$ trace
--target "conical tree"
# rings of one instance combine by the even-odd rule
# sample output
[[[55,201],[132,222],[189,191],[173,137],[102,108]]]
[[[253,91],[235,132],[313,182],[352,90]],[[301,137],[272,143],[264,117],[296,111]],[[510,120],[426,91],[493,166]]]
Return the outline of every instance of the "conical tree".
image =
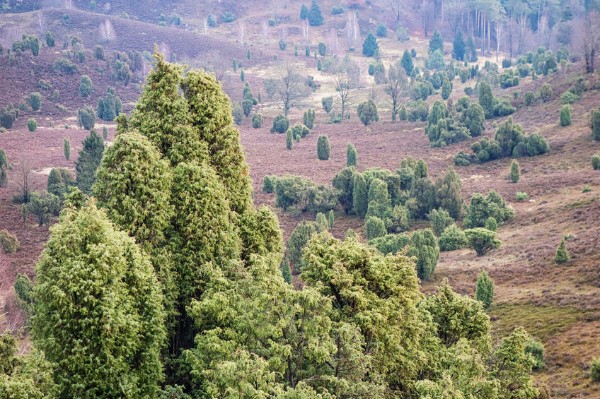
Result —
[[[516,183],[519,181],[520,177],[520,169],[519,164],[517,160],[513,160],[511,164],[510,179],[511,183]]]
[[[408,50],[405,50],[402,57],[401,61],[401,65],[404,69],[406,71],[406,75],[410,76],[414,68],[414,65],[413,60]]]
[[[356,173],[354,178],[353,191],[353,207],[354,211],[359,217],[364,218],[366,214],[368,207],[368,196],[366,180],[362,174]]]
[[[96,173],[97,169],[100,164],[104,150],[104,142],[94,129],[83,141],[83,147],[76,162],[76,183],[78,188],[85,194],[91,194],[92,187],[96,179]]]
[[[570,259],[570,255],[566,247],[566,244],[564,239],[562,239],[556,251],[555,258],[556,259],[554,259],[556,263],[561,264],[568,262]]]
[[[478,275],[476,283],[475,297],[478,301],[482,302],[485,308],[489,308],[490,307],[494,297],[494,282],[485,270]]]
[[[103,211],[97,209],[91,199],[79,209],[72,207],[66,209],[61,216],[60,222],[52,228],[51,235],[36,269],[37,279],[34,291],[34,304],[32,320],[32,334],[35,345],[44,351],[54,370],[54,378],[63,397],[114,398],[118,397],[141,398],[155,397],[163,377],[160,354],[165,337],[164,315],[160,287],[148,258],[137,247],[133,239],[125,233],[116,230]]]
[[[347,147],[347,161],[346,163],[348,167],[352,166],[357,167],[357,153],[356,149],[353,144],[349,143]]]

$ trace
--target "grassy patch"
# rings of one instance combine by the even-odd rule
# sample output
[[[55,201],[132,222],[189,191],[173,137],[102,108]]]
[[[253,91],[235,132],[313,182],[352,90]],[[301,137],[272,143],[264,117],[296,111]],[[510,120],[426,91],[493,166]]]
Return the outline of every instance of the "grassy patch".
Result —
[[[520,326],[524,327],[530,334],[543,341],[547,340],[558,333],[567,329],[576,322],[583,316],[583,312],[579,309],[572,307],[544,306],[537,306],[530,304],[501,304],[493,308],[490,313],[493,323],[493,330],[497,337],[503,337],[508,335],[516,328]]]

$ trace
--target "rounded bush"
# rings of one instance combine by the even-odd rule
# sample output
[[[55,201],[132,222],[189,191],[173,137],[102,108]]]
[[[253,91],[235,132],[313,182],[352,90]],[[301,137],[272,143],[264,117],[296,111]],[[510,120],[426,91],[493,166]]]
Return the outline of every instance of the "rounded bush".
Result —
[[[365,233],[367,240],[371,240],[386,235],[387,232],[384,221],[377,217],[368,217],[365,223]]]
[[[596,170],[600,170],[600,155],[595,155],[593,156],[592,157],[592,161],[591,159],[593,169]]]
[[[317,143],[317,151],[318,159],[321,160],[328,160],[330,156],[330,146],[329,141],[327,136],[319,136]]]
[[[560,114],[560,125],[563,127],[571,125],[571,114],[572,109],[570,105],[566,104],[562,106]]]
[[[29,118],[27,122],[28,130],[31,132],[35,132],[37,128],[37,123],[35,119],[33,118]]]

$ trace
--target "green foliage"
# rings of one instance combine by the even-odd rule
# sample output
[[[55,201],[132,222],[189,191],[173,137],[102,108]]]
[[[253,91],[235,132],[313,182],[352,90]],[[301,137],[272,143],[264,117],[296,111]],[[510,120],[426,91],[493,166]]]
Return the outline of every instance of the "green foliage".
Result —
[[[328,216],[328,223],[329,229],[333,228],[335,220],[335,214],[333,210],[333,209],[329,211]]]
[[[515,195],[516,200],[520,202],[526,201],[528,198],[528,194],[525,192],[517,192]]]
[[[444,56],[442,50],[437,50],[432,53],[430,53],[428,58],[426,59],[425,64],[426,68],[430,70],[436,70],[440,71],[444,69],[445,67],[445,63]]]
[[[560,116],[560,125],[563,127],[571,125],[571,119],[572,109],[570,105],[566,104],[561,107]]]
[[[591,111],[591,122],[592,136],[593,140],[600,141],[600,108],[598,108]]]
[[[322,102],[322,106],[324,111],[329,114],[332,109],[333,105],[333,97],[331,96],[327,96],[329,97],[323,97],[321,101]]]
[[[563,264],[569,261],[570,259],[570,255],[566,247],[566,243],[564,239],[562,239],[556,251],[554,261],[558,264]]]
[[[244,112],[241,105],[239,103],[235,103],[233,104],[232,115],[233,119],[236,125],[240,126],[243,122]]]
[[[414,256],[417,258],[416,267],[418,277],[422,280],[430,280],[434,273],[439,257],[439,248],[436,237],[431,229],[423,229],[414,232],[411,237],[411,245],[407,254],[410,256]]]
[[[497,231],[498,225],[496,219],[492,217],[488,217],[488,218],[485,223],[485,229],[492,231]]]
[[[377,108],[375,104],[371,99],[367,101],[363,102],[358,105],[357,111],[359,118],[364,125],[367,126],[372,122],[375,122],[379,120],[378,114],[377,112]]]
[[[357,153],[356,149],[353,144],[349,143],[347,147],[347,157],[346,164],[348,167],[352,166],[357,167],[358,162],[357,157]]]
[[[77,68],[74,63],[67,58],[62,57],[58,57],[54,62],[52,68],[53,71],[58,72],[65,74],[70,75],[74,74],[77,70]]]
[[[98,60],[105,60],[105,51],[102,45],[96,45],[93,50],[94,58],[96,58]]]
[[[462,197],[461,190],[462,185],[460,178],[454,169],[450,167],[442,178],[436,179],[435,188],[436,191],[435,196],[436,206],[447,211],[452,218],[456,220],[461,218],[463,214],[464,201]]]
[[[97,178],[94,188],[94,194],[98,201],[99,206],[105,209],[112,222],[120,228],[128,232],[144,247],[159,245],[163,241],[174,211],[169,201],[172,187],[172,176],[167,162],[161,159],[161,155],[146,137],[134,132],[127,132],[117,135],[113,145],[107,148],[97,174]]]
[[[85,194],[91,195],[92,187],[96,179],[96,171],[101,162],[104,151],[104,143],[101,137],[97,134],[95,130],[92,130],[88,136],[84,139],[82,149],[80,150],[78,158],[75,165],[76,173],[76,185]]]
[[[445,209],[433,209],[427,216],[431,224],[431,227],[435,235],[439,237],[446,228],[454,223],[454,219],[450,215]]]
[[[299,19],[304,20],[308,19],[309,10],[307,6],[303,4],[301,7]]]
[[[95,114],[93,108],[89,106],[85,106],[85,107],[78,110],[77,119],[79,128],[83,128],[86,130],[93,130],[95,123]]]
[[[600,359],[594,358],[591,363],[590,368],[590,376],[592,381],[595,382],[600,382]]]
[[[560,99],[561,99],[561,103],[565,105],[574,103],[580,99],[580,96],[570,91],[565,91],[565,92],[561,94]]]
[[[501,243],[496,237],[496,232],[483,228],[476,228],[465,230],[465,234],[469,243],[469,247],[475,250],[478,256],[483,256],[492,249],[496,249],[500,247]]]
[[[520,326],[509,336],[502,340],[494,355],[493,375],[500,384],[499,397],[508,398],[516,398],[531,399],[536,398],[539,393],[538,389],[534,385],[530,374],[535,361],[531,355],[526,350],[530,338],[526,331]]]
[[[14,104],[10,103],[5,107],[0,109],[0,126],[5,129],[9,129],[12,128],[14,122],[19,115],[19,110],[12,105]]]
[[[332,182],[332,186],[339,192],[338,201],[341,206],[346,214],[349,214],[353,207],[354,185],[356,170],[352,167],[346,167],[339,172],[334,178]]]
[[[44,193],[32,192],[30,199],[26,206],[29,213],[33,214],[36,218],[39,226],[45,225],[49,225],[50,219],[52,215],[56,215],[60,212],[61,203],[60,198],[51,193]]]
[[[265,175],[263,179],[262,191],[265,193],[273,193],[274,191],[277,180],[276,176]]]
[[[546,83],[545,84],[541,86],[539,95],[543,102],[547,102],[552,98],[553,92],[552,87],[550,84]]]
[[[301,221],[292,231],[286,245],[287,251],[287,256],[291,269],[297,272],[302,271],[302,254],[305,247],[310,240],[313,234],[317,232],[317,225],[313,222]]]
[[[292,129],[288,129],[287,133],[286,134],[286,147],[288,150],[292,150],[294,138]]]
[[[356,173],[354,178],[353,191],[353,210],[359,217],[364,218],[367,212],[368,208],[368,193],[366,180],[362,174]]]
[[[497,130],[495,136],[495,140],[499,144],[501,152],[501,156],[508,157],[514,154],[513,152],[517,145],[523,142],[525,133],[523,127],[519,124],[515,124],[510,117],[506,122],[500,125]]]
[[[458,30],[455,37],[453,44],[453,47],[452,54],[455,59],[459,61],[463,61],[465,57],[466,49],[466,44],[463,39],[461,30]]]
[[[53,32],[46,32],[45,36],[45,40],[47,47],[54,47],[55,45],[55,37]]]
[[[54,195],[59,198],[60,202],[64,200],[66,195],[70,190],[70,188],[75,186],[75,180],[72,174],[68,169],[58,168],[53,168],[50,173],[48,177],[47,188],[47,192]]]
[[[28,130],[31,132],[35,132],[37,128],[37,121],[33,118],[29,118],[27,122]]]
[[[329,222],[327,216],[323,213],[320,212],[316,214],[315,222],[319,231],[325,231],[329,230]]]
[[[445,228],[439,238],[439,246],[441,251],[451,251],[461,249],[466,247],[468,243],[465,233],[453,223],[449,226]]]
[[[533,357],[534,361],[532,368],[535,371],[540,371],[545,367],[544,354],[544,350],[545,352],[544,346],[541,342],[537,340],[532,337],[531,336],[527,343],[525,351]]]
[[[80,79],[79,92],[80,96],[85,98],[90,96],[92,92],[93,88],[93,84],[91,80],[88,75],[82,75]]]
[[[367,57],[372,57],[379,51],[379,47],[377,41],[375,37],[372,33],[369,33],[366,38],[363,44],[362,50],[362,54]]]
[[[593,155],[591,159],[592,166],[593,170],[600,170],[600,155]]]
[[[384,221],[378,217],[374,216],[368,216],[365,220],[365,235],[368,241],[386,235],[387,230]]]
[[[413,71],[414,67],[413,59],[408,51],[409,50],[405,50],[401,59],[401,65],[404,69],[406,73],[406,75],[410,76]]]
[[[313,129],[314,127],[314,123],[316,115],[315,114],[315,110],[311,108],[307,110],[306,110],[303,115],[303,122],[305,126],[309,129]]]
[[[383,23],[379,23],[377,26],[376,31],[376,35],[379,37],[387,37],[387,28],[385,24]]]
[[[277,132],[278,133],[284,133],[288,130],[289,126],[289,119],[283,115],[279,114],[273,120],[273,125],[270,131],[273,133]]]
[[[3,398],[53,399],[58,397],[57,389],[52,377],[52,369],[49,363],[45,360],[43,355],[36,350],[32,353],[24,356],[16,356],[17,348],[15,340],[12,336],[5,334],[0,337],[0,380],[0,393]]]
[[[50,363],[60,392],[69,397],[85,397],[91,393],[99,398],[122,397],[142,398],[155,396],[162,378],[162,368],[159,354],[165,338],[164,318],[160,288],[149,260],[137,247],[133,239],[115,229],[103,212],[98,210],[91,200],[78,209],[69,208],[62,214],[59,224],[52,229],[52,234],[36,267],[36,280],[32,324],[32,335],[36,346],[42,350]]]
[[[431,315],[436,334],[443,346],[450,347],[455,345],[461,340],[466,340],[473,348],[477,348],[484,353],[489,350],[490,342],[490,332],[491,326],[489,317],[485,312],[481,303],[471,298],[457,294],[452,289],[445,278],[440,287],[439,285],[437,294],[428,297],[419,305]]]
[[[28,103],[33,111],[38,111],[41,107],[42,101],[42,97],[40,93],[36,92],[32,92],[28,97],[27,99]]]
[[[98,101],[97,110],[97,114],[99,118],[105,121],[112,121],[121,113],[122,107],[122,103],[119,97],[115,93],[114,89],[108,87],[107,92],[105,97],[100,97]]]
[[[330,146],[328,138],[325,134],[324,136],[319,136],[317,142],[317,155],[319,160],[328,160],[330,155]]]
[[[18,51],[23,52],[27,50],[31,50],[31,51],[34,56],[38,56],[40,47],[40,40],[36,35],[32,35],[24,34],[21,41],[17,41],[12,44],[12,49],[14,53]]]
[[[475,294],[475,298],[483,304],[484,308],[489,309],[493,301],[494,297],[494,282],[485,270],[484,270],[478,274],[476,284]]]
[[[449,97],[452,91],[452,85],[450,81],[446,78],[445,77],[442,86],[442,90],[441,95],[444,100],[447,100]]]
[[[324,20],[323,16],[319,7],[316,0],[312,0],[311,7],[308,13],[307,18],[309,22],[310,26],[319,26],[323,24]]]
[[[318,45],[318,51],[319,55],[323,57],[326,55],[327,51],[327,49],[325,43],[321,42],[319,42]]]
[[[514,216],[514,210],[509,206],[506,203],[500,194],[494,191],[491,191],[485,196],[479,193],[473,194],[465,220],[465,227],[483,227],[489,217],[493,217],[500,225]]]
[[[439,51],[443,52],[443,41],[440,34],[438,30],[436,30],[432,36],[429,42],[429,46],[428,50],[429,54],[433,54],[434,52]]]
[[[5,229],[0,230],[0,244],[4,252],[8,254],[12,253],[16,253],[20,247],[20,242],[16,236]]]
[[[479,86],[479,104],[482,108],[484,110],[485,118],[488,119],[494,116],[495,108],[494,103],[494,99],[491,88],[489,84],[485,82],[481,82]]]
[[[70,141],[68,138],[64,138],[63,141],[63,152],[66,160],[70,160],[70,152],[71,148],[70,145]]]
[[[262,126],[263,119],[261,114],[253,114],[252,117],[252,127],[256,129],[261,128]]]
[[[513,160],[511,163],[510,180],[512,183],[516,183],[519,181],[520,177],[520,168],[519,164],[517,160]]]
[[[289,263],[286,258],[284,259],[281,264],[280,268],[281,272],[283,278],[286,283],[291,284],[292,282],[292,274],[291,269]]]

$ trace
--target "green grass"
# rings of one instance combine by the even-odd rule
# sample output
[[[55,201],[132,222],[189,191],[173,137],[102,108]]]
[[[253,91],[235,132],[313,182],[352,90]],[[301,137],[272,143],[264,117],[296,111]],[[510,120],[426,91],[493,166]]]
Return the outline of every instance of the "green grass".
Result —
[[[493,321],[493,330],[499,338],[507,336],[516,328],[520,326],[524,327],[530,334],[544,341],[567,329],[582,318],[583,314],[581,310],[574,307],[542,306],[537,306],[529,304],[503,304],[493,307],[490,313]]]

